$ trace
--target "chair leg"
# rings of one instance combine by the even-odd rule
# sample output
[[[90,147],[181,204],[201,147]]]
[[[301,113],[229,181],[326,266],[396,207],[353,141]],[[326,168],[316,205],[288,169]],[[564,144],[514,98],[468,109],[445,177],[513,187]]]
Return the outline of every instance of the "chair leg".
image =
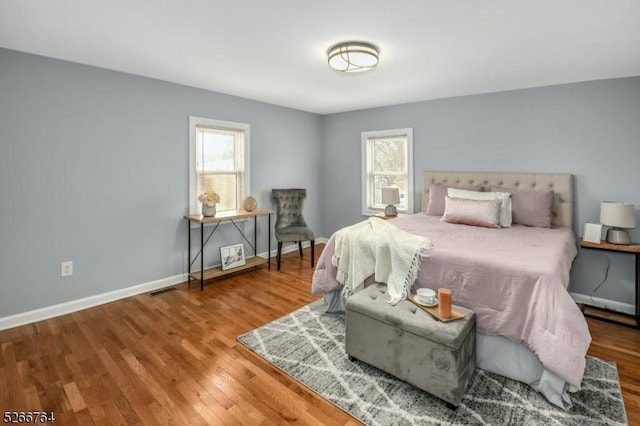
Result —
[[[311,265],[312,269],[314,267],[315,251],[315,247],[314,240],[311,240],[310,244],[311,246]]]
[[[278,242],[277,245],[277,270],[280,270],[281,266],[281,260],[282,242]]]
[[[302,241],[298,241],[299,251],[299,253],[300,257],[304,257],[303,256]]]

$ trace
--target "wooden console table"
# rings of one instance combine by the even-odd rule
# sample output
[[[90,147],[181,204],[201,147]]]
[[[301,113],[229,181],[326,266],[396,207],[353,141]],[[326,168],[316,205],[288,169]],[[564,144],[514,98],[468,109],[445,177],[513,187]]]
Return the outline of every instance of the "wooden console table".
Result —
[[[185,215],[184,218],[187,222],[188,232],[188,276],[189,282],[193,279],[200,282],[201,292],[203,289],[204,281],[261,265],[268,264],[268,268],[271,269],[271,220],[272,210],[262,209],[257,209],[250,212],[244,210],[226,211],[217,213],[215,217],[207,217],[200,215]],[[233,224],[244,239],[254,251],[254,257],[247,259],[245,265],[223,271],[221,267],[214,267],[204,270],[204,247],[222,222],[229,222]],[[264,258],[257,255],[257,216],[268,216],[268,257]],[[191,253],[191,223],[195,223],[200,225],[200,250],[192,260]],[[244,233],[238,226],[236,221],[243,219],[249,219],[254,217],[254,236],[253,243],[247,239]],[[206,239],[204,237],[204,228],[205,224],[216,224]],[[200,271],[192,273],[191,268],[198,256],[200,257]]]
[[[633,315],[635,320],[635,327],[631,324],[619,321],[613,319],[585,313],[585,316],[621,325],[634,327],[635,328],[640,328],[640,244],[621,245],[608,243],[606,240],[602,240],[599,244],[580,240],[580,246],[584,248],[614,252],[631,254],[635,256],[635,315]],[[607,309],[588,305],[585,304],[585,306],[605,311],[609,311]],[[623,313],[613,311],[617,314],[622,315],[630,315]]]

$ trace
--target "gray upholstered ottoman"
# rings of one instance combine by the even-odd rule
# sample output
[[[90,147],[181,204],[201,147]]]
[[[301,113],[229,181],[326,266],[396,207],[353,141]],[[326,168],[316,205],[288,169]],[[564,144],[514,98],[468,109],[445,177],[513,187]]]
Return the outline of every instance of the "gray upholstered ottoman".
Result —
[[[393,306],[386,302],[386,285],[374,284],[350,297],[346,304],[346,352],[350,358],[355,358],[378,368],[397,377],[457,407],[475,370],[475,315],[473,311],[456,306],[455,309],[464,313],[466,318],[445,323],[437,320],[410,301],[404,300]]]

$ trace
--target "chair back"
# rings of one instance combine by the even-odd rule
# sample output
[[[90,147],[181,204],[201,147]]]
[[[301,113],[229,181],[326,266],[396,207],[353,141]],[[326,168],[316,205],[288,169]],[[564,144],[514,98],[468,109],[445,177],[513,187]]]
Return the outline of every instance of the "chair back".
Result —
[[[271,198],[275,205],[276,213],[276,218],[275,229],[287,227],[308,227],[302,213],[304,200],[306,197],[306,189],[273,189],[271,193]]]

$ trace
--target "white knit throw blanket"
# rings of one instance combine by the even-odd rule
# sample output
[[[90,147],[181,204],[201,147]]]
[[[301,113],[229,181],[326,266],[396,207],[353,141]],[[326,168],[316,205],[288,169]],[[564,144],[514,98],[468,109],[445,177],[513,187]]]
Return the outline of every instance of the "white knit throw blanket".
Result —
[[[406,299],[416,279],[420,266],[421,259],[433,246],[430,240],[401,230],[390,222],[376,217],[372,217],[364,221],[337,231],[335,235],[335,249],[331,264],[337,268],[337,281],[344,285],[343,292],[345,299],[364,288],[364,281],[370,276],[375,274],[376,282],[386,283],[388,288],[388,302],[393,305],[397,304],[400,300]]]

